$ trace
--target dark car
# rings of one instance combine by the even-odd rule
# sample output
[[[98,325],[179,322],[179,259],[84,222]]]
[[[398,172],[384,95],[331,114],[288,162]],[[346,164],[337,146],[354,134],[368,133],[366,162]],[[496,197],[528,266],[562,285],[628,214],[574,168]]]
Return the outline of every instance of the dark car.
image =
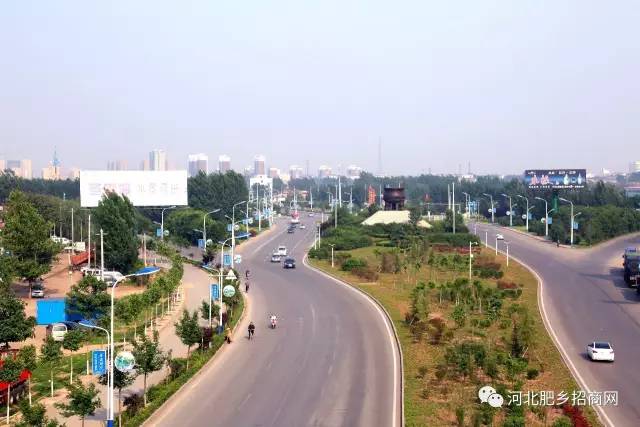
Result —
[[[287,231],[287,232],[291,234],[294,233],[295,229],[296,228],[289,227]]]
[[[283,268],[287,269],[291,268],[295,268],[295,260],[292,258],[286,258],[283,264]]]

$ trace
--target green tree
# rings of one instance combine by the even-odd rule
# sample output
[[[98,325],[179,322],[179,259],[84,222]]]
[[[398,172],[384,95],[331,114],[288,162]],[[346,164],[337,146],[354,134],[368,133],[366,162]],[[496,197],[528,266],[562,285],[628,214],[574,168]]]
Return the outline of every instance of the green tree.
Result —
[[[52,224],[47,223],[20,191],[13,191],[8,199],[7,212],[4,218],[5,224],[3,232],[3,246],[10,251],[15,260],[14,269],[17,276],[26,278],[28,280],[33,280],[50,271],[53,259],[59,248],[49,237]]]
[[[5,285],[10,285],[15,277],[15,259],[11,256],[0,256],[0,286]],[[0,232],[0,247],[3,247],[1,236]]]
[[[204,300],[203,300],[201,304],[200,311],[201,315],[204,320],[209,321],[209,312],[210,306],[208,301]],[[214,304],[211,307],[212,318],[216,318],[219,316],[220,308],[218,305]]]
[[[41,361],[47,365],[48,365],[50,372],[50,386],[51,398],[54,394],[54,377],[53,372],[54,368],[60,361],[62,357],[61,343],[54,340],[51,336],[47,336],[41,348]]]
[[[25,400],[20,400],[19,405],[21,416],[21,420],[14,425],[17,427],[59,427],[60,425],[57,421],[49,419],[46,415],[46,409],[44,405],[37,403],[32,405],[31,403]]]
[[[10,406],[11,384],[19,379],[21,373],[23,369],[23,366],[19,358],[13,358],[9,357],[5,359],[0,367],[0,382],[6,382],[8,385],[6,393],[6,420],[8,426],[10,422]]]
[[[114,388],[118,390],[118,416],[119,420],[118,425],[122,427],[122,414],[121,405],[122,401],[121,396],[122,389],[123,389],[133,384],[137,375],[135,371],[131,372],[123,372],[118,369],[114,369]],[[108,385],[109,375],[106,373],[99,377],[100,384],[104,385]]]
[[[26,316],[24,308],[24,303],[18,299],[8,285],[0,285],[0,343],[9,346],[9,343],[23,341],[32,336],[35,325],[35,318]]]
[[[95,411],[100,405],[100,399],[98,396],[99,392],[96,387],[95,384],[91,383],[87,386],[83,385],[79,380],[74,383],[67,385],[67,389],[69,393],[67,399],[67,403],[56,403],[55,406],[60,410],[62,415],[66,417],[78,416],[81,419],[82,427],[84,427],[85,418],[90,415],[94,415]]]
[[[29,404],[32,403],[31,382],[32,377],[33,373],[37,366],[37,356],[36,349],[34,345],[26,345],[21,348],[18,353],[18,357],[25,369],[27,369],[30,373],[28,380],[28,384]]]
[[[188,350],[187,357],[187,370],[189,366],[190,348],[194,345],[200,342],[202,338],[202,331],[198,323],[198,315],[197,311],[193,311],[193,315],[189,315],[189,312],[185,309],[181,318],[175,325],[176,334],[181,340],[183,344],[187,346]]]
[[[78,314],[87,319],[95,319],[109,316],[110,310],[110,297],[106,291],[107,287],[106,283],[93,276],[86,276],[79,282],[73,286],[67,294],[66,312],[70,314]]]
[[[105,195],[94,212],[94,214],[98,227],[102,229],[104,233],[104,253],[105,265],[124,274],[131,272],[138,258],[138,241],[136,233],[136,213],[133,206],[126,196],[121,196],[112,192]],[[98,252],[101,250],[98,245]]]
[[[451,317],[459,328],[465,326],[467,314],[465,306],[462,304],[460,304],[456,306],[451,314]]]
[[[85,337],[84,331],[78,329],[67,331],[64,337],[62,343],[62,347],[67,350],[71,351],[70,362],[70,383],[73,383],[73,356],[76,351],[78,351]]]
[[[142,335],[139,341],[134,342],[134,347],[133,354],[136,361],[137,371],[143,375],[143,386],[144,402],[146,407],[147,401],[147,379],[148,375],[161,369],[164,365],[166,358],[161,349],[158,342],[157,332],[151,340],[146,335]]]

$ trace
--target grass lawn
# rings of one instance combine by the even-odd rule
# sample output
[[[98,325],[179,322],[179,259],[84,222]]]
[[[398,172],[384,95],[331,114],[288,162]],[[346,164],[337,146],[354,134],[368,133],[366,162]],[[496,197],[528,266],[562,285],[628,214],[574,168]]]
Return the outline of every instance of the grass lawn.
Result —
[[[444,426],[457,425],[456,411],[464,410],[464,425],[480,425],[474,417],[478,418],[491,407],[478,403],[477,393],[480,386],[503,384],[509,391],[519,381],[523,391],[538,391],[570,392],[578,388],[563,360],[545,329],[538,309],[537,282],[534,276],[522,266],[512,261],[507,269],[504,257],[483,249],[482,256],[499,263],[504,274],[502,281],[519,284],[522,292],[518,298],[505,297],[500,317],[489,325],[480,326],[474,319],[481,320],[485,315],[474,310],[467,312],[464,326],[456,325],[451,316],[456,306],[453,302],[443,300],[437,286],[429,290],[429,316],[445,319],[449,337],[436,346],[426,339],[417,340],[405,321],[405,316],[411,306],[411,292],[418,282],[439,284],[453,281],[457,278],[468,278],[468,256],[463,254],[464,259],[455,266],[443,268],[423,264],[418,271],[410,270],[394,274],[381,272],[376,282],[366,281],[350,273],[331,267],[330,261],[310,259],[311,264],[340,278],[365,291],[378,300],[388,311],[398,332],[404,357],[405,383],[405,413],[407,426]],[[533,321],[534,338],[532,344],[526,351],[527,369],[536,369],[540,374],[529,380],[525,372],[513,380],[500,365],[499,377],[492,380],[481,369],[466,378],[448,376],[437,378],[438,365],[442,365],[447,350],[462,341],[483,343],[489,355],[500,352],[508,354],[512,328],[507,308],[515,303],[527,307]],[[561,413],[561,409],[540,407],[535,412],[525,407],[526,426],[539,426],[550,425]],[[375,252],[389,250],[385,248],[368,247],[350,251],[351,256],[366,260],[369,266],[377,267],[381,262]],[[501,425],[508,411],[504,408],[493,413],[493,425]],[[592,409],[588,407],[584,414],[593,426],[600,425]],[[497,279],[479,279],[484,286],[496,288]]]

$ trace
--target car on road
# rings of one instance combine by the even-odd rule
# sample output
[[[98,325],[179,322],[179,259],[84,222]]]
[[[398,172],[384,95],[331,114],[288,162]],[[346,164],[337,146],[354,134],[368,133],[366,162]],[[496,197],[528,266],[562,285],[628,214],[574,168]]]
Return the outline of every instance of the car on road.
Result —
[[[51,336],[54,341],[60,342],[64,340],[64,337],[68,331],[76,329],[80,326],[76,322],[64,321],[65,322],[60,322],[47,325],[46,332],[47,336]]]
[[[31,297],[34,298],[44,298],[45,294],[44,291],[44,287],[42,283],[36,283],[31,286]]]
[[[295,229],[296,228],[290,227],[289,227],[287,231],[290,234],[294,233]]]
[[[278,246],[276,253],[280,255],[281,256],[287,256],[287,250],[286,246],[280,245],[282,246]]]
[[[503,234],[496,234],[496,239],[499,240],[504,240],[504,238]]]
[[[275,254],[272,254],[270,262],[277,263],[281,262],[281,255],[278,253],[274,253]]]
[[[592,361],[607,361],[614,362],[614,351],[610,343],[601,341],[596,341],[591,343],[587,347],[587,353],[589,357]]]
[[[294,269],[296,268],[295,261],[293,258],[287,258],[284,260],[283,267],[283,268],[288,269]]]
[[[306,226],[304,224],[300,224],[299,228],[302,229],[306,229]]]
[[[311,213],[308,213],[308,217],[314,217],[314,213],[313,212],[309,212]]]

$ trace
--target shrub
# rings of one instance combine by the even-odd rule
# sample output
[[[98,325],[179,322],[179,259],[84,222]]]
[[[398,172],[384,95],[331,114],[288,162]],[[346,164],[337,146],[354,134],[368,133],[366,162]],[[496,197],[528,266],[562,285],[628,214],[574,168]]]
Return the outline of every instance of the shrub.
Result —
[[[425,366],[421,366],[418,368],[418,372],[416,376],[416,377],[421,379],[425,377],[428,371],[427,367]]]
[[[381,261],[380,270],[384,273],[398,273],[400,270],[400,262],[398,253],[385,252],[381,254]]]
[[[497,283],[497,288],[501,290],[510,289],[518,289],[519,286],[515,283],[513,282],[507,282],[502,280],[498,280]]]
[[[442,381],[446,376],[448,371],[448,368],[446,364],[442,363],[438,365],[437,366],[435,372],[435,376],[438,381]]]
[[[370,267],[356,267],[351,270],[351,273],[362,279],[366,280],[370,282],[374,282],[378,280],[378,274],[375,270]]]
[[[344,271],[352,271],[353,269],[367,266],[367,264],[365,260],[358,258],[348,258],[343,261],[341,269]]]
[[[338,265],[343,265],[348,259],[352,257],[351,253],[345,252],[336,252],[338,253],[334,253],[334,257],[335,261]]]
[[[465,412],[464,407],[460,406],[461,407],[457,407],[455,411],[456,419],[458,427],[464,427]]]
[[[531,368],[527,370],[527,379],[531,380],[537,378],[539,374],[539,370],[535,368]]]
[[[573,423],[572,423],[571,419],[565,416],[562,416],[557,419],[556,419],[552,425],[552,427],[573,427]]]
[[[137,393],[134,393],[125,397],[123,401],[123,405],[124,405],[128,414],[132,416],[136,415],[140,409],[144,408],[144,399],[142,395]]]
[[[564,413],[570,418],[571,422],[574,427],[590,427],[588,422],[582,413],[581,409],[579,407],[567,404],[563,406]]]

